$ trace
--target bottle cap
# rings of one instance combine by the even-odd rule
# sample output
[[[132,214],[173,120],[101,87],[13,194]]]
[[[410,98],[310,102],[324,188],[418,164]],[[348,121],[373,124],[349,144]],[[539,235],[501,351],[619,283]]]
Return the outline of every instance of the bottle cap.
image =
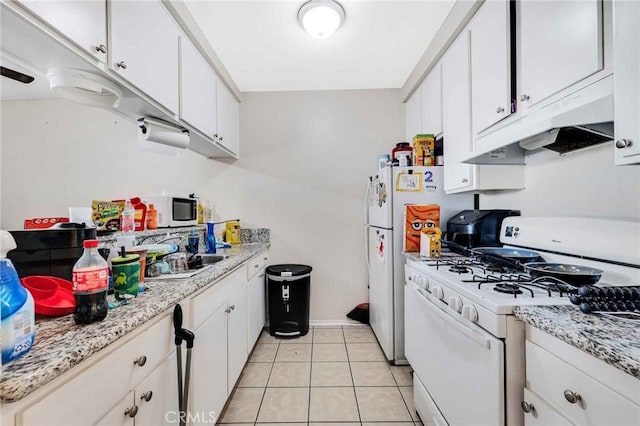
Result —
[[[8,252],[16,248],[17,246],[14,238],[8,231],[4,230],[0,230],[0,258],[6,258]]]
[[[86,248],[97,248],[99,243],[97,239],[89,239],[83,241],[83,247]]]

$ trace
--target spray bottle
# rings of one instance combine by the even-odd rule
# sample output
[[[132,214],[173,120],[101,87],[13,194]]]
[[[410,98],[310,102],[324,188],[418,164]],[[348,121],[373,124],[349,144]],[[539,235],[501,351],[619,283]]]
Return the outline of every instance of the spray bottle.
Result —
[[[33,296],[21,285],[16,271],[11,261],[6,258],[7,253],[17,247],[14,239],[8,231],[0,230],[0,293],[1,321],[0,325],[1,333],[2,365],[12,361],[27,353],[31,348],[34,342],[35,332],[35,314]]]

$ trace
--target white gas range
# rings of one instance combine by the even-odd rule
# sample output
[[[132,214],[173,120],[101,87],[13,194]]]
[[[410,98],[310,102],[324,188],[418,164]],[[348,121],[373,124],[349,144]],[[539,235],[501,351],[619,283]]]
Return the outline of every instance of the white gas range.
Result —
[[[536,279],[509,264],[497,263],[491,258],[468,257],[455,253],[443,253],[441,259],[435,260],[408,257],[405,269],[405,316],[406,356],[414,370],[414,400],[423,422],[444,425],[523,425],[523,413],[520,407],[523,396],[525,375],[524,352],[524,325],[512,315],[514,307],[520,305],[547,305],[570,304],[568,293],[576,289],[545,279]],[[539,218],[509,217],[504,220],[500,233],[501,242],[510,247],[522,247],[536,250],[545,261],[577,265],[603,270],[598,286],[619,286],[640,285],[640,222],[634,221],[576,218]]]

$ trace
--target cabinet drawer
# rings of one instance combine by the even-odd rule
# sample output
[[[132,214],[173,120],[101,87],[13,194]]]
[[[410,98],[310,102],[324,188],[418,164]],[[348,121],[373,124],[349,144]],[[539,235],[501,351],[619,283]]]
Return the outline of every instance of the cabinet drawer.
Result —
[[[245,270],[241,267],[229,275],[192,299],[193,325],[193,329],[198,329],[204,322],[224,305],[235,294],[246,284]]]
[[[247,264],[247,280],[251,280],[262,268],[266,266],[268,259],[268,255],[266,251],[249,260]]]
[[[540,398],[536,394],[525,388],[524,391],[524,402],[530,407],[530,411],[524,413],[525,423],[526,426],[570,426],[571,424],[568,420],[563,417]]]
[[[640,407],[633,403],[624,396],[618,393],[544,349],[531,342],[526,342],[526,374],[527,388],[536,393],[564,416],[574,423],[584,425],[637,425],[640,418]],[[579,395],[579,399],[573,403],[569,402],[570,395],[564,396],[569,392]]]
[[[172,314],[164,314],[160,320],[143,331],[137,332],[127,341],[111,352],[102,356],[98,362],[92,362],[92,358],[84,362],[91,365],[83,370],[82,365],[78,366],[79,374],[23,412],[23,425],[82,425],[93,424],[109,412],[116,403],[136,385],[152,372],[174,348]],[[70,409],[70,401],[77,401],[79,395],[88,395],[91,399],[91,404],[76,404]],[[144,356],[144,362],[139,359]]]

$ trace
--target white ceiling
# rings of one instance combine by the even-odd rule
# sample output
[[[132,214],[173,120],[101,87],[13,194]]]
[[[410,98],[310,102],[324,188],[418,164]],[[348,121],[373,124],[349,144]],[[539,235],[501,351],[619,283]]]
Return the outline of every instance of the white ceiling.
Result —
[[[247,91],[321,90],[342,89],[398,88],[402,86],[454,4],[456,0],[418,0],[408,1],[348,0],[340,1],[346,12],[345,24],[332,36],[322,40],[315,39],[298,26],[297,11],[305,0],[240,0],[232,1],[210,0],[185,0],[187,6],[240,90]]]

